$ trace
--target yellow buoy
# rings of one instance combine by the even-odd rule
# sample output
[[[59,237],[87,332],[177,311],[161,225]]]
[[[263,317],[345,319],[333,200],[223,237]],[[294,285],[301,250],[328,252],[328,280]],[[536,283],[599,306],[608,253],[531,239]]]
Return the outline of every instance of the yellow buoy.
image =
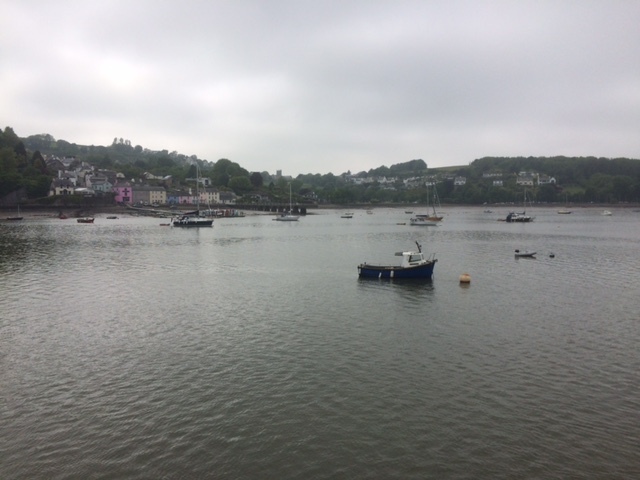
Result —
[[[463,273],[459,278],[460,283],[466,284],[470,283],[471,279],[469,274],[467,273]]]

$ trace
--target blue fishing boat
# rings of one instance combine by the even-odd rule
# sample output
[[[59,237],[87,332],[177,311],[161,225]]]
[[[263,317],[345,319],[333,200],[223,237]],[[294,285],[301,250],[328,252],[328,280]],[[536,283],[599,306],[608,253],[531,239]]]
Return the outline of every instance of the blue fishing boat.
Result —
[[[431,254],[429,258],[425,257],[420,244],[416,241],[417,251],[406,251],[394,253],[397,256],[401,256],[402,260],[401,264],[396,266],[388,265],[377,265],[365,263],[358,265],[358,274],[360,277],[373,278],[393,278],[398,279],[402,278],[421,279],[431,279],[433,275],[433,271],[436,261],[435,254]]]

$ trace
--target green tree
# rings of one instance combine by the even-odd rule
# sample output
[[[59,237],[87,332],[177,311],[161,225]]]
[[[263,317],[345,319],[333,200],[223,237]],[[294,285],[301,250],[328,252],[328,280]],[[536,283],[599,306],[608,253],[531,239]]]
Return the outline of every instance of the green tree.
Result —
[[[618,201],[625,202],[631,201],[633,194],[633,187],[634,183],[632,178],[628,176],[620,175],[615,175],[612,180],[612,189],[615,196]]]
[[[106,155],[96,161],[95,165],[99,167],[99,168],[108,169],[112,168],[114,164],[113,160],[108,156],[110,155]]]
[[[557,201],[557,192],[554,186],[549,184],[545,184],[538,188],[536,198],[538,202],[549,202],[549,203]]]
[[[157,167],[163,169],[168,169],[173,168],[176,164],[174,160],[169,157],[164,156],[157,159]]]
[[[248,177],[244,176],[236,176],[229,179],[229,186],[236,194],[240,195],[248,192],[252,190],[252,185]]]
[[[228,170],[232,170],[233,164],[230,160],[222,158],[218,160],[214,165],[212,169],[211,176],[213,184],[217,186],[228,186],[229,179],[232,177]]]
[[[12,128],[7,126],[4,130],[0,136],[0,147],[8,147],[13,148],[20,142],[20,138],[17,136]]]
[[[613,177],[607,174],[597,173],[592,175],[587,183],[586,193],[588,200],[596,202],[606,202],[610,201],[613,190]]]
[[[256,188],[261,188],[263,185],[263,177],[261,173],[259,172],[252,172],[250,176],[250,183]]]

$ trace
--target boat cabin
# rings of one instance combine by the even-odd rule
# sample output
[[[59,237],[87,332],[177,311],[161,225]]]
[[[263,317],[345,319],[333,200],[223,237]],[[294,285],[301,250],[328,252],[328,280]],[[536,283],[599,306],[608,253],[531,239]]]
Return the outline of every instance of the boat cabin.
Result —
[[[401,268],[413,267],[427,263],[427,261],[424,256],[423,252],[409,251],[404,252],[398,252],[394,255],[398,256],[402,256]]]

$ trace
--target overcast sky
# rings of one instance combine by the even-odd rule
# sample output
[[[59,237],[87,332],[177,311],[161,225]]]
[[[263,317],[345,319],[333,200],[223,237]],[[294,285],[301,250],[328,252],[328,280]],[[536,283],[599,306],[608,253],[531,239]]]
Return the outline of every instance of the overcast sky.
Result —
[[[78,144],[109,145],[116,136],[153,150],[166,149],[212,161],[225,157],[249,170],[283,174],[356,172],[421,158],[431,167],[465,165],[482,156],[590,156],[640,158],[640,0],[577,1],[545,0],[474,1],[380,0],[95,0],[3,0],[0,19],[0,121],[22,137],[43,133]]]

